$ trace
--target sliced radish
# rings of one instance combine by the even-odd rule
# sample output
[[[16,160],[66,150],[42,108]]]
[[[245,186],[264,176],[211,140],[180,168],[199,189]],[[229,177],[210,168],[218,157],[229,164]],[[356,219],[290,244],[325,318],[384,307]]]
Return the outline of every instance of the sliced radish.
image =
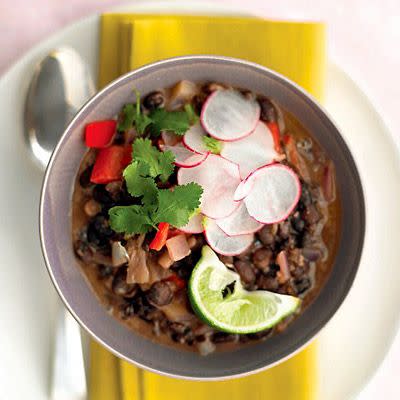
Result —
[[[191,168],[200,165],[208,157],[208,153],[201,154],[195,153],[187,149],[182,143],[179,143],[174,146],[165,146],[167,145],[162,146],[162,150],[165,151],[170,150],[175,156],[175,165],[185,168]]]
[[[232,214],[227,217],[220,219],[215,220],[216,224],[223,230],[226,235],[231,236],[244,235],[256,232],[261,229],[265,225],[255,220],[250,216],[244,203],[245,202],[241,202],[239,206]]]
[[[230,256],[237,255],[242,253],[250,247],[253,242],[254,236],[253,234],[240,235],[236,236],[229,236],[225,234],[223,230],[219,228],[215,220],[211,219],[206,219],[205,224],[205,237],[207,241],[211,248],[221,255],[225,255]]]
[[[301,192],[301,187],[299,179],[295,172],[288,167],[281,164],[272,164],[260,168],[253,173],[249,178],[253,183],[253,187],[246,197],[244,198],[244,202],[250,215],[258,221],[265,224],[269,224],[279,222],[287,218],[289,214],[293,211],[299,200]]]
[[[194,152],[202,154],[208,152],[208,150],[204,144],[203,137],[207,135],[200,123],[199,123],[192,126],[184,135],[182,140],[184,145],[190,150]]]
[[[236,189],[234,195],[234,200],[236,201],[240,201],[242,200],[249,194],[253,187],[254,183],[253,178],[252,179],[253,174],[250,174],[247,178],[242,181],[241,182]]]
[[[202,233],[204,229],[203,224],[203,220],[204,216],[201,214],[196,214],[190,218],[188,223],[184,226],[179,228],[180,231],[191,234],[197,234]]]
[[[209,154],[207,158],[199,165],[191,168],[180,168],[177,176],[178,184],[184,184],[194,182],[202,186],[203,190],[201,201],[200,209],[202,213],[211,218],[222,218],[228,216],[238,207],[238,203],[233,200],[233,195],[240,182],[239,170],[237,165],[217,155]],[[194,163],[192,159],[200,157],[195,155],[186,160],[187,163]]]
[[[260,117],[260,107],[257,101],[253,99],[248,99],[239,92],[234,90],[217,90],[208,97],[202,109],[201,116],[201,122],[204,128],[209,134],[217,139],[225,141],[232,141],[240,139],[250,134],[254,129]]]
[[[221,155],[229,160],[238,164],[239,166],[241,177],[244,179],[254,170],[262,166],[272,163],[279,156],[275,150],[273,137],[268,127],[263,122],[259,121],[256,126],[255,130],[251,134],[240,140],[232,142],[225,143],[221,153]]]

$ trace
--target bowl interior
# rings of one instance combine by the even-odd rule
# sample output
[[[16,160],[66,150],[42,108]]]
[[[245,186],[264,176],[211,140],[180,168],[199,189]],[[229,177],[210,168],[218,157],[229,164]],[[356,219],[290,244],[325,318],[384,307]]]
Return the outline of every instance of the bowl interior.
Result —
[[[42,192],[40,221],[42,245],[46,263],[55,286],[66,305],[86,330],[117,355],[150,370],[174,376],[201,379],[216,379],[235,376],[257,371],[281,361],[309,342],[334,314],[350,289],[356,273],[363,245],[365,220],[363,193],[358,173],[350,152],[337,129],[320,107],[305,93],[282,77],[262,67],[244,61],[215,57],[198,56],[172,59],[149,65],[124,76],[111,84],[88,102],[72,121],[58,144],[47,170]],[[218,81],[249,89],[277,100],[286,110],[293,114],[316,139],[327,152],[335,165],[342,208],[341,221],[342,230],[336,257],[330,277],[317,298],[284,332],[260,343],[233,352],[217,353],[203,358],[195,353],[179,351],[157,344],[130,331],[107,313],[95,297],[76,264],[71,241],[71,200],[76,174],[86,149],[82,140],[84,125],[93,120],[112,118],[126,102],[132,99],[132,89],[136,88],[144,94],[156,88],[169,86],[182,79],[197,81]]]

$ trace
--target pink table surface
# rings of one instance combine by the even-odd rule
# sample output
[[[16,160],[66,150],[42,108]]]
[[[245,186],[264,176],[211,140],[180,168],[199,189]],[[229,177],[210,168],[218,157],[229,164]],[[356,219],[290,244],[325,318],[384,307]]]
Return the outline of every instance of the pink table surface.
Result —
[[[399,108],[400,88],[398,72],[400,65],[400,0],[281,0],[277,1],[265,0],[245,0],[247,9],[261,16],[279,18],[323,20],[327,23],[329,35],[329,51],[331,59],[343,67],[360,85],[380,111],[392,132],[398,136],[400,127],[400,115]],[[124,2],[111,0],[70,0],[66,1],[54,0],[0,0],[0,75],[4,72],[31,47],[54,32],[79,18],[108,9]],[[400,374],[400,334],[397,338],[388,356],[373,379],[357,400],[373,400],[377,399],[398,400],[400,396],[398,381]],[[243,0],[213,0],[217,2],[243,7]]]

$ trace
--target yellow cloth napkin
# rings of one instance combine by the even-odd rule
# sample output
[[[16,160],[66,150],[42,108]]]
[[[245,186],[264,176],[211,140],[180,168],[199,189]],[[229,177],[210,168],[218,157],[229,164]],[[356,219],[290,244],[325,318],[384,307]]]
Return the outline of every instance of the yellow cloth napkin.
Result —
[[[104,14],[101,21],[99,83],[101,87],[130,70],[150,62],[178,55],[197,54],[216,54],[246,59],[262,64],[279,72],[296,82],[321,101],[323,95],[325,72],[325,26],[318,23],[301,23],[232,17],[174,16],[119,14]],[[141,370],[123,361],[117,359],[101,346],[93,342],[91,346],[91,362],[89,378],[90,400],[186,400],[189,395],[191,400],[227,398],[231,400],[243,400],[249,398],[267,400],[311,400],[315,398],[317,384],[316,355],[316,344],[311,345],[289,360],[264,372],[248,377],[226,382],[190,382],[164,377]]]
[[[101,35],[99,81],[101,87],[122,74],[147,63],[177,55],[200,54],[216,54],[246,59],[266,66],[279,72],[293,80],[319,99],[323,96],[325,73],[325,25],[318,23],[308,23],[265,20],[250,18],[183,16],[157,16],[122,14],[107,14],[102,16],[101,27]]]

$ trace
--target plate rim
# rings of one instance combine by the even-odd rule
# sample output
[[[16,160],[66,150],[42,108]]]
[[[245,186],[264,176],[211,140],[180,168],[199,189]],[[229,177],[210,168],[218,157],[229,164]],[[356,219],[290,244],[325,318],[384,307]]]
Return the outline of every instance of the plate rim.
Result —
[[[362,80],[351,75],[343,68],[333,60],[328,57],[328,68],[332,68],[337,73],[343,76],[357,91],[362,97],[368,107],[373,110],[377,121],[381,126],[386,138],[396,150],[396,165],[400,172],[400,156],[399,152],[400,140],[393,134],[388,125],[379,106],[377,106],[368,93],[367,85]],[[0,77],[0,88],[7,83],[14,71],[22,67],[29,60],[42,49],[50,46],[51,42],[60,39],[76,27],[93,23],[100,18],[100,13],[95,13],[83,18],[78,19],[52,34],[45,39],[35,43],[32,48],[5,68]],[[156,0],[144,1],[140,1],[110,8],[108,12],[131,9],[135,10],[139,8],[138,12],[145,12],[150,4],[154,7],[155,5],[163,7],[180,4],[184,3],[190,13],[192,5],[214,7],[222,12],[230,13],[234,12],[250,14],[239,7],[222,4],[215,4],[208,2],[201,3],[198,1],[192,1],[184,2],[184,0],[160,1]],[[358,395],[374,377],[380,369],[390,350],[399,331],[400,323],[400,311],[397,316],[393,331],[390,336],[390,340],[386,341],[385,350],[381,354],[379,362],[375,364],[373,370],[353,394],[352,397]]]

